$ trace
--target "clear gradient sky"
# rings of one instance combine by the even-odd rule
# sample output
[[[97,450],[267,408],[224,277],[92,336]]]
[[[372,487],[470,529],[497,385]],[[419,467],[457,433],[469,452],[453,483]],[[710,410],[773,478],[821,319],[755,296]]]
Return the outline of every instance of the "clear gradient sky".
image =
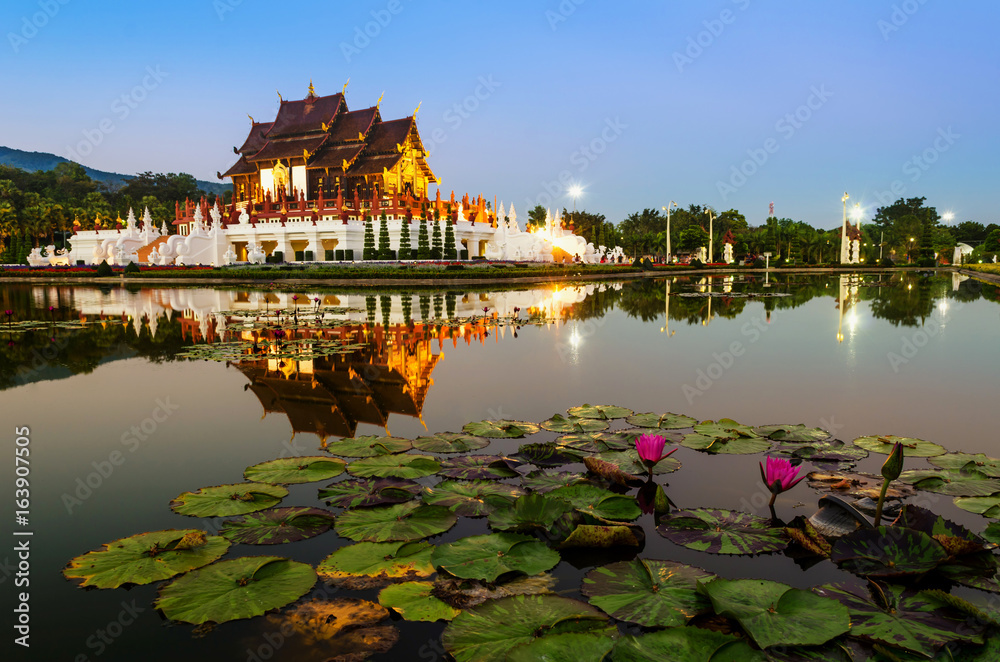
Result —
[[[509,0],[502,2],[410,0],[275,2],[260,0],[181,0],[165,3],[106,0],[6,0],[0,8],[1,145],[52,153],[115,172],[186,172],[207,180],[230,167],[249,127],[248,113],[258,121],[273,120],[279,97],[301,99],[311,78],[319,95],[338,92],[350,77],[346,100],[351,109],[370,107],[386,92],[380,108],[386,120],[410,115],[422,103],[417,122],[444,194],[480,193],[514,203],[522,219],[535,203],[573,208],[562,179],[585,187],[577,206],[617,222],[632,212],[674,201],[740,209],[755,226],[765,220],[771,200],[776,214],[828,228],[839,224],[844,190],[872,216],[875,207],[902,197],[924,196],[941,211],[954,210],[956,221],[997,222],[998,100],[1000,96],[1000,4],[993,0],[727,0],[652,2],[593,0]]]

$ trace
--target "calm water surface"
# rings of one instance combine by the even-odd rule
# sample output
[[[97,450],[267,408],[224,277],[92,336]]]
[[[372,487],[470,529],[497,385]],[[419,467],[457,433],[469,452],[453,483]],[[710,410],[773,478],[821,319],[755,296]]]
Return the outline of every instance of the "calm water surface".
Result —
[[[30,333],[0,332],[0,410],[12,448],[15,426],[31,429],[31,658],[35,660],[322,660],[342,650],[325,645],[309,647],[302,635],[283,636],[280,613],[202,631],[165,621],[152,607],[157,587],[83,591],[60,576],[68,559],[118,538],[153,530],[207,525],[171,512],[168,502],[183,491],[241,481],[244,467],[280,456],[317,454],[321,445],[346,435],[383,434],[412,438],[430,432],[460,430],[465,422],[501,418],[539,422],[578,404],[618,404],[639,412],[682,413],[702,420],[729,417],[746,424],[797,423],[824,427],[846,441],[872,433],[926,438],[954,450],[1000,455],[995,429],[996,386],[1000,360],[1000,310],[998,288],[948,274],[862,276],[681,279],[489,291],[455,290],[378,294],[319,290],[263,291],[3,285],[2,298],[14,321],[33,319],[51,323]],[[351,354],[302,361],[257,359],[238,363],[176,358],[180,353],[241,335],[243,321],[266,311],[310,309],[314,297],[356,347]],[[734,508],[764,514],[756,456],[711,457],[680,448],[681,471],[662,478],[677,505]],[[846,578],[827,562],[806,571],[781,554],[742,561],[677,548],[655,533],[651,518],[643,516],[647,539],[642,556],[688,562],[730,577],[766,577],[803,587]],[[438,642],[441,625],[396,621],[401,641],[379,659],[443,659]],[[332,532],[290,546],[232,546],[226,558],[276,553],[315,565],[345,541]],[[566,553],[556,570],[562,595],[577,596],[581,576],[595,565],[631,557],[634,549],[611,553]],[[787,519],[812,512],[817,495],[804,484],[778,499],[778,514]],[[315,483],[292,487],[283,505],[318,505]],[[515,306],[548,322],[500,328],[491,317],[512,315]],[[435,543],[488,531],[485,520],[463,520]],[[944,497],[933,508],[981,531],[985,520],[958,510]],[[9,597],[13,592],[13,551],[0,552],[0,581]],[[349,398],[341,387],[351,372],[370,389],[364,398]],[[521,440],[494,442],[487,452],[515,452]],[[861,467],[876,471],[882,459],[870,457]],[[376,600],[377,591],[339,594]],[[5,521],[14,522],[10,499],[3,503]],[[552,439],[545,431],[528,441]],[[64,322],[86,323],[73,331]]]

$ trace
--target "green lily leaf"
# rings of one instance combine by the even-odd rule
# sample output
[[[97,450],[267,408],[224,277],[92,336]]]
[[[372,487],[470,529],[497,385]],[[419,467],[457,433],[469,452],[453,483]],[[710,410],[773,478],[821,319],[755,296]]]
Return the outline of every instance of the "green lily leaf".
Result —
[[[583,602],[552,595],[519,595],[489,602],[462,612],[446,627],[441,639],[445,648],[459,662],[504,662],[509,652],[517,646],[531,643],[535,638],[568,633],[592,633],[610,637],[618,631],[601,612]]]
[[[956,538],[966,541],[980,543],[979,548],[975,551],[982,551],[981,540],[966,527],[946,519],[929,510],[913,504],[903,504],[899,514],[893,523],[894,527],[903,527],[919,531],[939,540],[946,538]]]
[[[612,432],[593,432],[563,435],[556,439],[554,443],[559,446],[582,453],[593,453],[634,448],[634,441],[621,434]]]
[[[635,449],[631,448],[623,451],[614,451],[599,453],[595,456],[596,459],[616,465],[623,473],[631,475],[647,475],[647,470]],[[662,475],[675,472],[681,467],[681,463],[672,457],[668,457],[659,461],[653,468],[654,475]]]
[[[361,477],[392,477],[406,479],[412,479],[430,476],[440,470],[441,465],[433,456],[408,454],[396,454],[364,458],[354,461],[347,466],[348,473]]]
[[[581,482],[586,482],[586,476],[580,473],[562,472],[549,473],[542,470],[536,470],[522,477],[521,482],[524,487],[536,493],[546,493],[557,488]]]
[[[751,638],[762,648],[777,645],[813,646],[822,644],[852,629],[847,607],[835,600],[777,582],[752,579],[728,580],[719,578],[700,586],[711,601],[716,613],[736,619]]]
[[[771,528],[769,519],[762,518],[736,511],[703,509],[678,510],[669,517],[662,520],[656,531],[676,544],[700,551],[718,554],[749,555],[779,551],[787,547],[788,541],[782,528]]]
[[[514,459],[505,457],[485,455],[469,455],[442,460],[442,467],[438,473],[445,477],[468,480],[506,478],[518,477],[519,475],[513,468],[518,465]]]
[[[916,592],[903,587],[869,582],[871,596],[861,595],[846,587],[834,585],[825,585],[812,589],[817,595],[837,600],[849,609],[851,621],[851,635],[864,640],[910,651],[928,658],[948,642],[955,641],[982,643],[983,623],[976,624],[973,618],[952,614],[944,603],[926,591]]]
[[[771,448],[771,441],[763,437],[756,437],[736,436],[729,438],[704,434],[696,432],[691,434],[685,435],[679,443],[687,448],[717,454],[754,454],[764,452]]]
[[[571,660],[575,662],[602,662],[615,645],[615,639],[605,634],[587,633],[563,633],[536,638],[532,642],[519,645],[510,650],[505,658],[507,662],[536,662],[540,660]]]
[[[338,535],[356,541],[376,542],[397,541],[411,541],[439,534],[450,529],[457,521],[456,515],[443,506],[431,506],[412,501],[394,505],[344,511],[337,519],[335,527]]]
[[[587,454],[569,449],[551,442],[520,445],[518,451],[512,457],[540,467],[552,467],[581,462]]]
[[[839,440],[833,440],[828,442],[790,443],[784,442],[776,449],[776,453],[787,454],[805,460],[813,462],[856,462],[868,457],[869,451],[853,445],[849,445]]]
[[[490,440],[465,434],[449,432],[442,432],[431,436],[419,437],[412,443],[417,450],[432,453],[460,453],[482,449],[489,445]]]
[[[539,426],[533,423],[508,420],[488,420],[478,422],[468,423],[463,427],[463,431],[471,435],[490,438],[517,438],[536,433],[540,430]]]
[[[759,651],[755,651],[744,641],[734,636],[696,627],[676,627],[637,636],[625,636],[620,639],[612,652],[611,662],[649,662],[655,660],[668,660],[675,662],[766,662],[768,657]]]
[[[376,479],[355,479],[337,482],[319,490],[318,497],[331,505],[349,509],[406,502],[420,495],[423,487],[414,481],[396,478],[380,478]]]
[[[202,488],[195,492],[184,492],[170,502],[171,509],[182,515],[198,517],[217,517],[247,514],[275,506],[289,493],[283,486],[264,483],[240,483]]]
[[[785,442],[821,442],[830,439],[831,435],[829,432],[820,428],[809,428],[803,424],[794,424],[792,425],[771,425],[754,428],[754,431],[761,436],[766,436],[773,440]]]
[[[297,484],[330,479],[343,473],[346,463],[343,459],[320,456],[314,457],[299,457],[281,458],[248,467],[243,474],[248,481],[276,484]]]
[[[596,568],[585,575],[581,591],[591,604],[617,619],[649,627],[666,627],[683,626],[697,614],[710,611],[712,603],[696,589],[698,582],[714,578],[713,574],[698,568],[668,561],[634,559]]]
[[[517,497],[525,493],[519,487],[486,480],[463,481],[449,480],[444,481],[433,487],[424,488],[423,501],[428,504],[447,507],[457,515],[467,517],[479,517],[487,515],[497,509],[509,507]]]
[[[630,547],[640,547],[644,539],[641,528],[637,526],[606,524],[595,525],[587,524],[580,524],[575,526],[564,540],[556,545],[557,549],[589,548],[594,549],[607,549],[621,546]]]
[[[281,544],[299,541],[319,535],[327,531],[333,526],[334,514],[318,508],[298,507],[272,508],[271,509],[245,515],[237,519],[224,521],[220,533],[231,542],[249,544]]]
[[[504,507],[495,509],[489,515],[490,527],[495,530],[516,531],[529,531],[535,529],[548,530],[560,517],[573,510],[573,506],[565,500],[552,498],[535,493],[520,496],[516,501]]]
[[[572,417],[587,418],[603,420],[610,420],[614,419],[625,418],[633,414],[633,410],[622,407],[611,405],[594,405],[584,404],[584,405],[568,409],[567,413]]]
[[[948,554],[936,540],[922,532],[905,528],[880,526],[874,529],[861,528],[834,542],[830,560],[855,574],[873,577],[899,577],[909,575],[921,575],[933,569],[948,558]]]
[[[631,521],[641,516],[641,509],[633,496],[620,495],[596,486],[584,484],[577,484],[556,489],[548,493],[546,497],[566,500],[582,513],[603,519],[619,521]]]
[[[353,458],[360,458],[394,454],[409,451],[413,446],[413,442],[407,439],[391,437],[367,436],[362,436],[351,439],[346,439],[328,444],[324,450],[334,455]]]
[[[427,621],[432,622],[440,620],[450,621],[461,612],[432,595],[433,584],[429,582],[408,582],[389,586],[381,590],[378,596],[379,604],[395,611],[407,621]]]
[[[958,470],[937,469],[933,470],[911,470],[902,472],[898,479],[905,483],[911,484],[918,489],[956,497],[989,496],[1000,491],[1000,479],[989,477],[977,471],[963,468]]]
[[[219,562],[190,572],[168,584],[161,589],[155,605],[168,619],[196,624],[208,622],[220,623],[257,616],[295,601],[307,593],[317,581],[316,573],[310,565],[274,556],[259,556],[238,558]]]
[[[955,498],[954,502],[956,506],[964,510],[982,515],[989,518],[1000,518],[1000,495],[992,495],[994,496],[976,497],[965,497]]]
[[[360,590],[383,586],[394,581],[405,581],[432,576],[435,572],[430,560],[434,546],[424,541],[411,542],[359,543],[339,548],[324,559],[317,567],[317,571],[324,580],[352,590]]]
[[[431,559],[434,566],[458,577],[492,582],[505,573],[512,572],[534,575],[550,569],[559,563],[560,557],[558,553],[550,549],[542,542],[532,537],[513,533],[496,533],[467,537],[454,542],[441,545],[435,549]]]
[[[984,454],[946,453],[946,454],[928,458],[928,462],[942,469],[956,471],[965,470],[973,470],[992,478],[1000,478],[1000,459],[989,457]]]
[[[578,418],[572,417],[566,418],[559,414],[555,414],[554,416],[540,424],[543,429],[555,432],[566,433],[582,433],[600,431],[607,429],[609,425],[605,420],[590,418]]]
[[[116,588],[124,584],[142,585],[170,578],[180,573],[212,563],[223,556],[230,547],[230,542],[219,536],[206,536],[205,532],[195,529],[170,530],[142,533],[104,544],[102,549],[88,552],[71,560],[62,573],[69,579],[82,579],[80,587]]]
[[[677,429],[691,428],[699,422],[695,419],[684,415],[669,413],[664,414],[646,413],[627,416],[626,420],[629,424],[644,428]]]
[[[874,435],[861,437],[854,440],[854,444],[874,453],[889,455],[897,442],[902,443],[904,457],[931,457],[943,455],[946,451],[943,447],[937,444],[913,438],[899,437],[892,435],[879,436]]]
[[[721,439],[756,438],[761,436],[751,427],[741,424],[731,419],[725,418],[718,421],[704,421],[693,426],[694,432],[698,434],[715,437]]]

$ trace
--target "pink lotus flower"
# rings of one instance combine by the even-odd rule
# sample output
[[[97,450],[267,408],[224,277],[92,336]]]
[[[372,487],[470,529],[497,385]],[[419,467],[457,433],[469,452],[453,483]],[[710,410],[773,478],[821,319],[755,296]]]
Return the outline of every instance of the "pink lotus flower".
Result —
[[[636,450],[640,458],[646,466],[650,468],[658,462],[675,452],[677,448],[672,449],[666,453],[663,452],[666,440],[662,436],[650,434],[644,434],[637,438],[635,442]]]
[[[796,477],[801,467],[793,466],[789,460],[767,456],[766,461],[766,469],[764,464],[760,463],[761,478],[773,495],[789,490],[802,480],[805,476]]]

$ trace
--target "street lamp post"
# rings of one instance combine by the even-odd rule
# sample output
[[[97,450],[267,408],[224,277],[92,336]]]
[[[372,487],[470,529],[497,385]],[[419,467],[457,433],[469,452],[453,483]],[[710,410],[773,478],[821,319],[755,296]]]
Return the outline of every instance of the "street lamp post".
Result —
[[[709,236],[709,249],[707,258],[707,263],[711,263],[713,258],[714,250],[714,238],[713,231],[714,211],[710,208],[706,209],[706,213],[708,213],[710,219]]]
[[[666,258],[667,264],[672,264],[671,254],[672,256],[671,248],[670,221],[671,207],[677,207],[677,203],[671,200],[669,204],[661,209],[666,210],[667,216],[667,223],[666,230],[667,234],[666,239]]]
[[[841,239],[841,255],[840,262],[842,264],[848,261],[847,240],[847,218],[846,203],[849,198],[849,194],[845,191],[843,198],[842,196],[843,210],[843,217]]]
[[[908,263],[912,263],[912,257],[913,243],[915,239],[916,238],[910,237],[909,239],[908,262]]]

